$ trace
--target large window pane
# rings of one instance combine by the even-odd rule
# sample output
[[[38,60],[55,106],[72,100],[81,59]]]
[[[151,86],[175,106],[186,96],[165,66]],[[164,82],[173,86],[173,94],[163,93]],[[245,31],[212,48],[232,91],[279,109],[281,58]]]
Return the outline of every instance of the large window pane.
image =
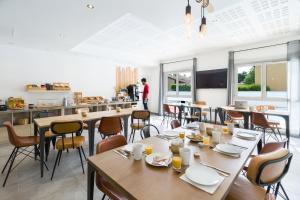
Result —
[[[261,95],[261,80],[262,66],[260,65],[249,65],[251,66],[246,66],[238,67],[238,96],[243,97],[260,97]]]
[[[274,98],[287,98],[288,94],[287,93],[287,63],[285,62],[281,62],[283,63],[277,63],[267,64],[266,67],[266,85],[267,97]]]
[[[175,73],[168,73],[167,76],[167,95],[174,95],[174,97],[177,93],[176,94],[177,86],[177,74]]]
[[[182,72],[178,73],[178,83],[179,85],[178,84],[179,95],[191,95],[191,87],[192,79],[191,72]]]

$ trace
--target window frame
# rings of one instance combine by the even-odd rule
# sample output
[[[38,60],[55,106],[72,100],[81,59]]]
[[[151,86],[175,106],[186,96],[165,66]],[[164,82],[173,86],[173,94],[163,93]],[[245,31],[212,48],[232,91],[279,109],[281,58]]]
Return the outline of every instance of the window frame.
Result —
[[[235,65],[234,72],[234,100],[249,100],[266,101],[270,101],[285,102],[289,101],[289,92],[288,73],[289,69],[288,61],[284,60],[279,60],[281,61],[270,61],[256,62],[247,64],[239,64]],[[261,67],[261,92],[260,96],[256,97],[246,96],[239,96],[238,93],[238,69],[239,67],[252,66],[256,66],[258,65],[262,66]],[[267,83],[267,65],[272,64],[278,64],[281,63],[285,63],[286,65],[287,84],[287,88],[286,93],[287,91],[287,96],[285,97],[268,97],[267,92],[267,87],[266,89]]]
[[[193,94],[194,83],[193,80],[193,70],[189,69],[180,69],[182,70],[170,71],[164,72],[164,79],[165,85],[164,83],[165,91],[165,97],[171,97],[176,98],[181,97],[188,98],[192,98]],[[191,73],[191,91],[189,95],[185,95],[181,94],[180,96],[179,87],[179,73]],[[176,74],[176,95],[174,95],[168,94],[168,74]]]

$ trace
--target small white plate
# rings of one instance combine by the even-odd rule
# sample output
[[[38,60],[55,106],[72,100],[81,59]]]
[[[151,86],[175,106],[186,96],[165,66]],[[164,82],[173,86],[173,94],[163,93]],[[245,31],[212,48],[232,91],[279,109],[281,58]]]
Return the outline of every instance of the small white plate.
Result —
[[[154,154],[147,155],[145,159],[146,163],[152,166],[159,167],[168,167],[169,165],[172,161],[171,156],[169,155],[165,155],[157,153],[152,153]],[[153,162],[153,161],[156,156],[164,156],[168,157],[168,160],[160,162],[161,163],[157,163]]]
[[[199,123],[189,123],[191,124],[187,124],[186,127],[192,129],[198,129],[199,127]]]
[[[236,135],[236,137],[247,140],[255,140],[256,138],[256,136],[254,134],[242,132],[238,132]]]
[[[178,131],[166,130],[168,131],[164,131],[161,135],[168,137],[178,137],[178,133],[179,135]]]
[[[228,144],[219,144],[217,145],[216,146],[217,150],[218,150],[225,153],[232,154],[241,154],[243,150],[240,148],[239,147]]]
[[[222,177],[214,170],[205,166],[199,165],[193,165],[195,166],[190,166],[185,172],[186,177],[193,182],[201,185],[210,186],[215,185],[219,183],[220,180],[221,182]]]

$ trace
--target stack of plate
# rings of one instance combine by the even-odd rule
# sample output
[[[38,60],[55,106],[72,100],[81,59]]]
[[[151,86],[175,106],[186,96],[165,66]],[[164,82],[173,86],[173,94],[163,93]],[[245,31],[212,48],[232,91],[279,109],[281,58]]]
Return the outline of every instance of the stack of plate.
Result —
[[[238,132],[236,135],[236,137],[241,138],[239,139],[250,140],[256,140],[256,135],[254,133],[246,132]]]
[[[217,151],[226,155],[237,157],[239,157],[243,150],[242,148],[228,144],[218,144],[216,147],[216,151]]]
[[[196,166],[191,166],[187,168],[185,172],[186,178],[187,178],[191,181],[197,184],[207,186],[212,186],[218,184],[221,180],[222,182],[222,177],[214,170],[205,166],[201,165],[194,165]]]

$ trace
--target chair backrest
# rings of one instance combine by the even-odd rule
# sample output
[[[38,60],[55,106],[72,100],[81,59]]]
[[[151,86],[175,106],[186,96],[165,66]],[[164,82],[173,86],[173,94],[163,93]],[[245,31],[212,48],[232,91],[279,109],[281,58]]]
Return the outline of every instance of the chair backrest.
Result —
[[[54,134],[61,135],[63,135],[73,133],[81,132],[83,128],[83,122],[79,120],[75,120],[73,121],[58,121],[52,122],[50,126],[51,130]]]
[[[19,137],[16,133],[11,123],[12,122],[7,121],[2,124],[7,128],[7,129],[9,141],[12,145],[17,146],[18,144],[19,142],[20,144]]]
[[[127,144],[126,139],[123,135],[115,135],[103,140],[97,144],[96,148],[96,152],[97,154],[102,153],[109,150],[117,148],[121,146],[123,146]]]
[[[121,118],[119,117],[103,117],[100,122],[100,124],[98,130],[101,133],[105,135],[115,135],[121,132],[122,130],[122,125]]]
[[[260,150],[259,154],[263,154],[272,152],[282,148],[285,148],[287,143],[287,139],[284,140],[279,142],[274,142],[266,143],[263,147],[261,151]]]
[[[163,112],[166,113],[171,113],[171,110],[169,105],[167,104],[163,104]]]
[[[150,112],[146,110],[135,110],[137,111],[133,111],[131,117],[133,119],[145,120],[149,120],[150,118]]]
[[[156,133],[156,134],[160,134],[160,133],[157,127],[151,124],[144,126],[141,130],[141,132],[144,136],[144,138],[148,138],[151,137],[151,127],[153,127],[155,129]]]
[[[270,128],[270,126],[264,114],[260,113],[254,112],[252,114],[252,124],[256,126],[258,126],[264,128]]]
[[[243,116],[240,112],[236,111],[227,111],[227,115],[230,117],[237,118],[242,118]]]
[[[206,102],[204,101],[196,101],[195,104],[200,105],[206,105]]]
[[[171,127],[172,129],[179,128],[181,126],[179,121],[177,120],[172,120],[171,123]]]
[[[251,159],[247,172],[247,178],[253,183],[262,186],[269,186],[277,183],[280,182],[283,177],[287,174],[293,154],[289,153],[290,152],[286,149],[282,148],[282,149],[277,150],[270,153],[262,154],[259,155]]]

